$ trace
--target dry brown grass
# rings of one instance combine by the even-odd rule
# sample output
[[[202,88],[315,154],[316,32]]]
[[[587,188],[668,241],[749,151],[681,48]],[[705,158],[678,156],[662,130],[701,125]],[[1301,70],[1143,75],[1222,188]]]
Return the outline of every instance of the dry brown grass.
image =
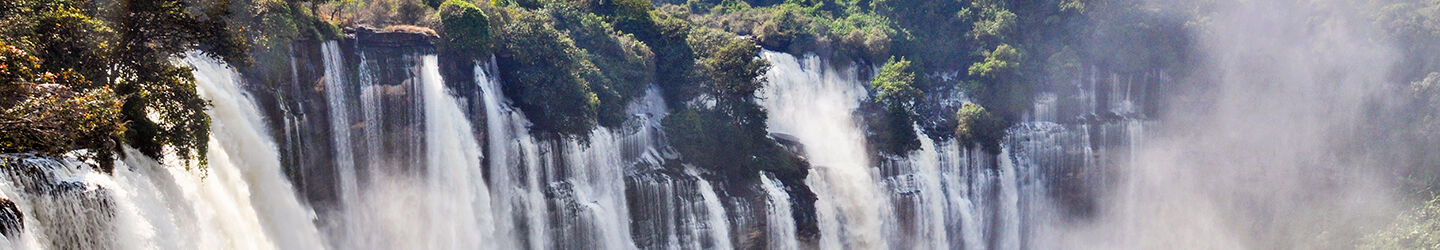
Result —
[[[409,33],[424,34],[430,36],[438,36],[438,33],[432,28],[414,25],[391,25],[380,29],[380,32],[393,33],[391,32]]]

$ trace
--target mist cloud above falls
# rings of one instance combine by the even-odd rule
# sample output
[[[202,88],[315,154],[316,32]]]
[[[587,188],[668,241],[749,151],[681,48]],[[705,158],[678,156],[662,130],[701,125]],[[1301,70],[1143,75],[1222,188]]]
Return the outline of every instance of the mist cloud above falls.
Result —
[[[1395,65],[1398,52],[1372,22],[1363,2],[1338,0],[1217,0],[1200,12],[1201,17],[1191,17],[1201,63],[1186,81],[1204,86],[1183,98],[1202,101],[1166,104],[1166,117],[1147,127],[1146,139],[1121,177],[1129,180],[1109,192],[1098,220],[1049,232],[1037,242],[1042,248],[1073,248],[1080,246],[1110,249],[1275,249],[1352,248],[1358,238],[1389,222],[1397,208],[1390,181],[1383,177],[1384,166],[1356,158],[1367,149],[1354,142],[1363,140],[1361,126],[1385,128],[1386,124],[1366,124],[1366,104],[1388,96],[1386,77]],[[1191,3],[1152,2],[1155,6],[1195,5]]]

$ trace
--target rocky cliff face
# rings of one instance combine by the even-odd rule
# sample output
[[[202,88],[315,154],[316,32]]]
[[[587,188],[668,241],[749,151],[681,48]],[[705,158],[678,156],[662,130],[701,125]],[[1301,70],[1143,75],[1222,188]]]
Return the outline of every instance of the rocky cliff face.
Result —
[[[573,142],[537,140],[524,134],[527,122],[499,96],[498,107],[487,107],[482,75],[493,62],[440,54],[438,68],[445,85],[470,121],[472,134],[484,149],[485,183],[497,194],[495,204],[515,206],[495,219],[510,226],[517,246],[585,246],[631,244],[644,248],[732,246],[737,248],[812,247],[827,244],[824,225],[846,207],[817,212],[817,192],[807,176],[767,175],[775,183],[763,184],[756,178],[717,175],[678,164],[649,120],[663,115],[663,100],[659,112],[635,111],[636,121],[621,128],[596,130],[604,149],[589,149]],[[1155,92],[1170,79],[1162,72],[1116,72],[1099,67],[1090,68],[1064,82],[1046,84],[1037,96],[1030,112],[1006,134],[1004,153],[991,155],[956,145],[944,136],[927,138],[925,149],[913,156],[887,158],[872,154],[862,166],[884,199],[882,231],[897,238],[896,247],[958,246],[973,247],[1021,245],[1030,229],[1024,221],[1041,220],[1050,208],[1061,208],[1058,216],[1084,217],[1095,212],[1095,199],[1117,179],[1115,166],[1123,166],[1143,132],[1145,118],[1156,116]],[[426,154],[424,105],[418,85],[421,57],[438,52],[427,34],[350,29],[342,41],[302,41],[290,46],[290,81],[274,81],[272,75],[247,74],[245,86],[262,110],[277,143],[289,179],[322,218],[342,208],[342,195],[366,184],[373,171],[422,173]],[[935,90],[925,99],[939,109],[925,111],[920,128],[930,136],[953,131],[953,111],[965,98],[957,89]],[[604,199],[622,197],[618,219],[597,210],[611,209]],[[805,154],[806,146],[792,139],[793,152]]]
[[[245,86],[260,107],[279,146],[287,174],[300,192],[317,207],[334,206],[338,195],[337,146],[354,148],[348,156],[353,157],[357,154],[380,155],[376,159],[387,159],[391,161],[416,162],[421,151],[420,136],[384,136],[375,147],[357,146],[372,135],[354,134],[347,131],[363,131],[364,119],[377,119],[381,130],[396,132],[385,135],[419,134],[423,125],[418,91],[412,82],[418,73],[418,55],[435,53],[434,34],[398,31],[388,32],[367,28],[349,28],[341,41],[331,41],[339,51],[325,52],[327,41],[298,41],[289,47],[290,78],[274,82],[275,77],[260,74],[274,74],[247,68],[241,69],[246,79]],[[446,59],[444,74],[448,84],[473,107],[481,106],[469,69],[474,63]],[[483,136],[482,115],[471,115],[478,136]],[[336,124],[355,129],[343,131],[333,129]],[[384,107],[365,111],[364,107]],[[350,140],[334,140],[342,135]],[[327,85],[327,80],[341,83]],[[376,164],[394,166],[410,164]],[[337,95],[342,100],[332,103]],[[352,145],[336,145],[346,141]]]
[[[507,107],[486,108],[481,84],[476,82],[478,71],[491,64],[485,57],[477,60],[440,54],[438,68],[449,93],[458,99],[485,153],[485,172],[492,189],[509,190],[507,176],[551,180],[539,187],[517,186],[519,192],[536,187],[548,204],[539,218],[515,210],[515,228],[543,227],[558,234],[528,234],[520,236],[518,244],[546,244],[554,246],[588,246],[605,237],[608,233],[584,229],[603,222],[585,218],[589,200],[574,200],[598,191],[576,185],[594,185],[574,171],[602,171],[596,166],[567,166],[574,164],[619,164],[629,218],[608,218],[629,224],[626,240],[644,248],[662,248],[682,243],[709,246],[764,247],[769,240],[767,216],[770,199],[754,177],[717,176],[673,163],[676,156],[663,145],[663,137],[656,137],[659,116],[665,112],[663,101],[656,97],[631,106],[635,119],[620,128],[598,132],[600,137],[615,137],[617,144],[590,145],[610,149],[584,149],[565,141],[534,141],[535,145],[507,145],[514,141],[535,140],[527,136],[498,134],[499,141],[487,139],[491,126],[502,126],[501,132],[516,133],[512,127],[529,123],[491,124],[487,112],[515,112]],[[324,221],[343,210],[342,196],[368,184],[368,176],[382,172],[416,172],[425,160],[425,118],[418,89],[419,57],[436,53],[435,37],[421,33],[384,32],[367,29],[349,29],[342,41],[302,41],[290,46],[289,79],[276,81],[272,73],[246,69],[245,84],[263,113],[279,148],[287,175]],[[789,206],[785,207],[799,223],[799,233],[810,246],[818,239],[813,205],[816,198],[804,184],[803,176],[777,176]],[[590,236],[565,237],[561,231]],[[612,157],[620,162],[595,161]],[[513,198],[522,200],[529,195],[522,193]],[[537,167],[542,171],[526,170],[527,166]]]

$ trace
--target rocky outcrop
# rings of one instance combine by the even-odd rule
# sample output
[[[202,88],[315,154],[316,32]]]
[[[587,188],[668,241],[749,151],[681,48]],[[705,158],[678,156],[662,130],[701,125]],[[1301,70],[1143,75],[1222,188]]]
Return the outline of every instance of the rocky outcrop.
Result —
[[[13,239],[19,235],[24,228],[24,215],[18,208],[14,202],[8,199],[0,199],[0,235]]]
[[[434,30],[427,28],[415,26],[393,26],[380,29],[364,26],[344,28],[346,40],[351,40],[357,42],[359,47],[376,48],[394,48],[407,49],[426,48],[431,49],[435,48],[435,41],[439,41],[439,37]]]
[[[356,147],[352,154],[383,154],[379,158],[395,160],[374,165],[396,166],[395,162],[415,162],[421,149],[398,150],[425,144],[419,141],[423,119],[415,79],[419,72],[418,63],[421,55],[435,54],[435,41],[440,38],[432,31],[418,27],[377,29],[368,27],[345,28],[345,35],[338,43],[340,64],[344,75],[334,76],[326,75],[324,47],[327,41],[300,40],[288,47],[289,61],[271,61],[239,69],[245,78],[244,85],[261,110],[280,150],[286,174],[299,192],[316,208],[334,207],[338,198],[336,152],[336,146]],[[478,89],[473,81],[474,62],[440,55],[442,72],[447,82],[470,108],[469,114],[477,136],[483,136],[484,126]],[[380,152],[367,152],[365,148],[356,146],[364,141],[366,136],[332,129],[332,112],[346,112],[349,121],[340,121],[355,129],[363,129],[367,113],[377,119],[385,132]],[[328,102],[327,93],[337,90],[347,97],[343,106],[335,106]],[[327,89],[326,81],[336,77],[345,83],[343,89]],[[335,136],[347,136],[351,145],[335,145]],[[270,64],[289,64],[282,71]],[[362,103],[362,98],[370,98],[371,106]],[[383,110],[362,110],[377,105]],[[274,76],[283,73],[285,77]]]

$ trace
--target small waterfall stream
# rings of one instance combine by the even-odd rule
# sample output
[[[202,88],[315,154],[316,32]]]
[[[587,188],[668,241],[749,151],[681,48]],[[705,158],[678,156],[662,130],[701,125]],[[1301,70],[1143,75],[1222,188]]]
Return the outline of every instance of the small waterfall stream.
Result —
[[[768,229],[766,233],[769,238],[766,247],[770,249],[785,250],[796,250],[800,249],[800,243],[796,238],[797,228],[791,206],[790,197],[781,184],[780,181],[775,178],[773,174],[766,173],[762,175],[761,184],[767,196],[766,205]]]

